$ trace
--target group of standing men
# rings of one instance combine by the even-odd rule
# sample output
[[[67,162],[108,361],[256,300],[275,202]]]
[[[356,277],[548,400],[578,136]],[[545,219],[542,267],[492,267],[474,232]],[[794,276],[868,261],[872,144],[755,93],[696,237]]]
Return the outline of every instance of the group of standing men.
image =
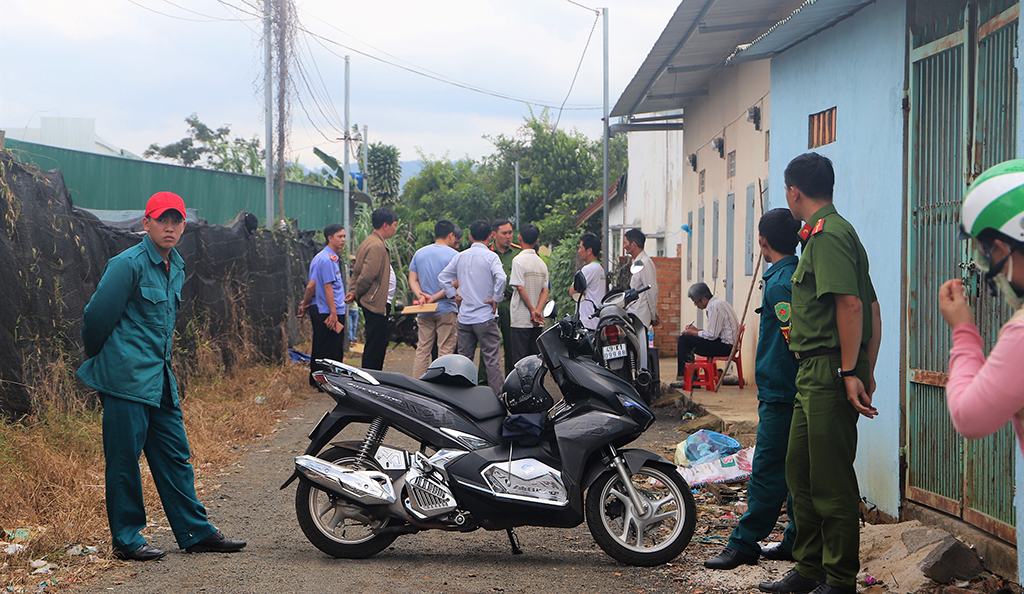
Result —
[[[853,594],[859,569],[859,490],[854,465],[859,415],[873,419],[878,411],[871,405],[875,384],[873,375],[881,337],[879,307],[870,277],[866,252],[851,224],[838,214],[832,202],[835,176],[831,160],[813,152],[796,157],[784,171],[788,208],[766,212],[759,224],[759,242],[766,261],[773,264],[763,275],[764,289],[755,373],[758,390],[760,423],[748,492],[749,506],[722,553],[704,563],[711,569],[732,569],[742,564],[756,564],[759,557],[796,560],[796,567],[778,581],[759,583],[760,591],[781,594]],[[770,534],[786,496],[791,521],[779,546],[763,549],[757,543]],[[795,254],[797,241],[803,245],[799,260]]]

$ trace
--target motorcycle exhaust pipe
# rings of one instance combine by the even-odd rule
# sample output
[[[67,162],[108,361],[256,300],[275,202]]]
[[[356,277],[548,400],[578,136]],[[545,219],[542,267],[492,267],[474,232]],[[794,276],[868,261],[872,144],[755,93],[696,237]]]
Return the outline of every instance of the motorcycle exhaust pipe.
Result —
[[[390,505],[396,501],[395,489],[390,479],[385,473],[374,470],[359,471],[343,467],[333,463],[307,455],[295,457],[295,468],[301,475],[328,491],[365,505]]]
[[[650,372],[646,370],[642,370],[636,374],[636,383],[643,388],[647,388],[651,384],[652,376]]]

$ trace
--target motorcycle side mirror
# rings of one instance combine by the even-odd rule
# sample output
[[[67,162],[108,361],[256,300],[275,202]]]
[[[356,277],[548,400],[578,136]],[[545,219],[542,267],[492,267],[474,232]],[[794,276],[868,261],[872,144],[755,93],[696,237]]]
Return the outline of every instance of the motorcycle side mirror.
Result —
[[[557,305],[555,301],[549,300],[543,308],[542,313],[543,317],[548,318],[555,318],[557,315]]]
[[[576,293],[581,294],[585,292],[587,288],[587,281],[584,274],[581,270],[576,272],[573,281],[573,289]]]
[[[644,263],[638,260],[634,260],[634,261],[630,267],[630,274],[634,275],[642,271],[645,267]]]

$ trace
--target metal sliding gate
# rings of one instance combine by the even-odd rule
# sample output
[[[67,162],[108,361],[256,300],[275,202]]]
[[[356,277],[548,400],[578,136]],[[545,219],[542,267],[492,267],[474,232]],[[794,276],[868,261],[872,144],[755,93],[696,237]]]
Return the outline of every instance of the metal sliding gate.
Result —
[[[1015,157],[1017,116],[1017,75],[1014,64],[1018,33],[1019,7],[1018,0],[991,0],[967,3],[965,10],[912,35],[909,174],[908,245],[907,428],[907,498],[959,517],[1010,543],[1016,543],[1016,520],[1013,500],[1015,439],[1009,424],[989,438],[969,441],[957,436],[944,403],[951,335],[938,310],[937,289],[948,278],[962,277],[971,291],[972,302],[979,314],[977,321],[988,349],[993,345],[1001,324],[1010,317],[1009,309],[990,297],[970,257],[969,244],[955,241],[963,195],[970,181],[991,165]]]

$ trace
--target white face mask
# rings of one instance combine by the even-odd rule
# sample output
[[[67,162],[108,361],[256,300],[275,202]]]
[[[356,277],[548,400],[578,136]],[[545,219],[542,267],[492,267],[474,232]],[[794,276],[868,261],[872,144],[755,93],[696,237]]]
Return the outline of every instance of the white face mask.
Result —
[[[1020,309],[1024,303],[1024,291],[1019,291],[1012,286],[1011,281],[1013,277],[1013,259],[1011,255],[1003,266],[1003,270],[994,276],[990,274],[991,261],[981,248],[975,252],[975,260],[979,268],[985,273],[984,277],[991,287],[999,293],[1007,304],[1015,310]]]

